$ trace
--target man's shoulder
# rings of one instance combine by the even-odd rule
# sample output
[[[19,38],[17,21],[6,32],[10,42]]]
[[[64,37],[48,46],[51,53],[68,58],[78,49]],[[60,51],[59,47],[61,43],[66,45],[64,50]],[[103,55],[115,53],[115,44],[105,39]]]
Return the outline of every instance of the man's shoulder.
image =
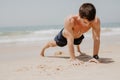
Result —
[[[100,18],[98,17],[96,17],[94,22],[96,23],[100,23]]]
[[[97,16],[93,22],[93,24],[94,26],[100,24],[100,18],[98,17]]]
[[[78,16],[74,15],[70,15],[65,18],[65,22],[73,24],[75,20],[75,18]]]
[[[100,27],[100,18],[98,17],[96,17],[92,25],[93,29],[101,28]]]

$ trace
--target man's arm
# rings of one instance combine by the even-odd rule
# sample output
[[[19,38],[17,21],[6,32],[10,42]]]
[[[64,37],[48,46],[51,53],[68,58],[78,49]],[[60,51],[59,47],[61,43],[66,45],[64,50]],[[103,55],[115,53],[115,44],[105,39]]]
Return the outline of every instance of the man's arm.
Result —
[[[100,43],[100,20],[98,18],[97,21],[93,27],[92,30],[93,38],[94,42],[93,51],[93,56],[94,56],[98,55],[99,51]]]
[[[78,60],[78,59],[75,58],[74,45],[74,40],[73,29],[72,31],[74,24],[74,19],[70,18],[67,18],[65,21],[64,27],[64,31],[63,34],[66,39],[67,39],[67,43],[70,55],[70,58],[71,64],[75,65],[79,65],[84,62]]]
[[[64,29],[64,34],[63,34],[66,38],[67,39],[67,43],[70,55],[70,57],[73,61],[75,59],[74,46],[73,42],[74,42],[73,30],[72,30],[74,23],[74,19],[70,18],[68,18],[65,20]]]

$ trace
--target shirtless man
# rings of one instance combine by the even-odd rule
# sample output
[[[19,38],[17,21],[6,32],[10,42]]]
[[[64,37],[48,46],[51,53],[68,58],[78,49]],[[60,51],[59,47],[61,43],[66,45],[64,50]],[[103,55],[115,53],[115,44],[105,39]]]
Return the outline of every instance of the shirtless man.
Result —
[[[79,14],[70,16],[66,18],[64,23],[64,27],[58,34],[54,39],[54,40],[48,42],[42,49],[40,53],[41,56],[45,56],[44,55],[45,48],[46,49],[50,47],[53,47],[58,46],[62,47],[66,45],[67,45],[69,50],[71,62],[74,66],[74,64],[77,65],[81,64],[81,61],[77,59],[76,58],[75,56],[74,45],[77,45],[77,50],[80,54],[81,53],[80,48],[80,44],[84,38],[84,35],[83,34],[92,28],[92,33],[94,42],[93,51],[93,59],[97,60],[98,59],[99,59],[98,55],[100,43],[100,20],[96,15],[96,10],[93,4],[89,3],[84,3],[79,9]]]

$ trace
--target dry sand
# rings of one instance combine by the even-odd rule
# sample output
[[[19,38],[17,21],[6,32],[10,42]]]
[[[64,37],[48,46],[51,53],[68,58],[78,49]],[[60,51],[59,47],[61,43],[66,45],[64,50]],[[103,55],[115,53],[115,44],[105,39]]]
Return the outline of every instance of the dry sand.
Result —
[[[51,48],[47,50],[46,49],[45,56],[47,57],[41,58],[40,59],[39,53],[42,46],[46,41],[37,42],[33,44],[34,43],[28,44],[18,44],[14,43],[10,44],[1,44],[0,47],[0,80],[120,80],[120,37],[119,38],[120,35],[116,35],[112,36],[108,35],[110,36],[101,36],[101,46],[99,54],[100,58],[99,61],[102,62],[97,64],[95,63],[88,63],[88,60],[92,58],[92,40],[91,38],[87,38],[81,45],[81,50],[87,54],[84,56],[79,56],[77,52],[76,53],[76,57],[80,60],[84,61],[84,64],[82,64],[79,66],[74,66],[70,64],[69,59],[69,55],[67,49],[67,47],[61,48],[57,47],[55,48]]]

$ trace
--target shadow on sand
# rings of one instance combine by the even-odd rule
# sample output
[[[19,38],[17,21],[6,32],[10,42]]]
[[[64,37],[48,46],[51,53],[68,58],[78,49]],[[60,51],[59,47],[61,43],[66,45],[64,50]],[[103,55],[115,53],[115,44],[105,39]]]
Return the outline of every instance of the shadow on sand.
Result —
[[[101,57],[97,60],[101,63],[108,64],[109,63],[113,63],[115,61],[111,58],[103,58]],[[89,61],[89,60],[93,58],[89,55],[86,54],[84,55],[77,56],[78,59],[85,62]]]
[[[82,61],[87,62],[91,59],[92,59],[92,56],[86,54],[82,55],[76,56],[76,58]],[[106,64],[116,62],[111,58],[103,58],[99,57],[101,58],[97,60],[101,63],[102,63]],[[63,58],[67,59],[71,58],[67,56],[63,56],[59,55],[60,56],[48,56],[46,57],[55,58]]]

